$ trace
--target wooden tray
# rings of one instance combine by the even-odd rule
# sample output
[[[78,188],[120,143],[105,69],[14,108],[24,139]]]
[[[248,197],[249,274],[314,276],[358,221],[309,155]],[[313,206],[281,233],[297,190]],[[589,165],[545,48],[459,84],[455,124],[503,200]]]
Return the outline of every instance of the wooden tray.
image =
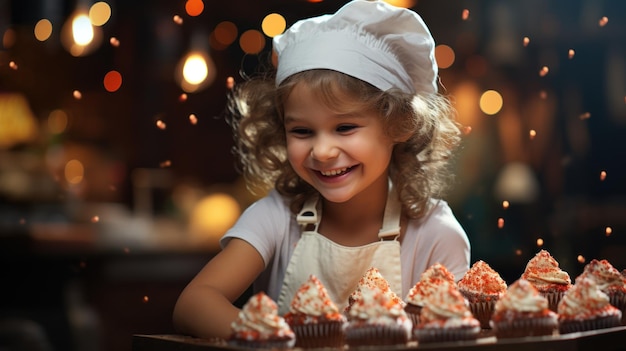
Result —
[[[384,347],[376,347],[375,350],[416,350],[459,351],[463,350],[482,351],[525,351],[529,350],[536,351],[571,351],[600,349],[604,351],[626,350],[626,326],[571,334],[498,340],[494,337],[482,337],[475,341],[424,344],[420,345],[413,343],[406,346]],[[132,351],[200,351],[223,350],[245,350],[241,348],[229,346],[223,341],[202,339],[179,335],[133,335]],[[368,351],[374,348],[361,348]]]

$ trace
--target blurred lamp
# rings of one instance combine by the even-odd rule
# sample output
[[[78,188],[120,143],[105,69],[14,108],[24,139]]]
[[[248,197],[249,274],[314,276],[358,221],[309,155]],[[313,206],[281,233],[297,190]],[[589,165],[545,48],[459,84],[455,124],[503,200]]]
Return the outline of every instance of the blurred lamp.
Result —
[[[521,203],[530,203],[536,200],[539,195],[539,185],[534,173],[527,164],[520,162],[512,162],[505,165],[498,175],[495,186],[495,195],[498,200],[506,200],[510,202]]]
[[[32,141],[38,136],[38,129],[36,120],[30,108],[26,99],[23,95],[16,93],[0,93],[0,149],[8,149],[18,144]]]
[[[94,26],[92,23],[87,9],[83,7],[78,7],[77,10],[70,15],[64,24],[61,30],[61,42],[66,50],[73,56],[76,57],[84,56],[92,52],[100,46],[102,39],[102,31],[99,26]]]
[[[175,78],[178,83],[185,92],[190,93],[196,92],[201,90],[212,84],[216,76],[216,67],[208,52],[208,39],[201,35],[196,34],[192,39],[191,50],[184,56],[180,60],[175,71]]]
[[[213,193],[199,200],[191,212],[189,223],[191,235],[194,242],[203,243],[216,248],[219,240],[228,229],[233,226],[241,213],[241,209],[239,204],[231,195],[224,193]]]

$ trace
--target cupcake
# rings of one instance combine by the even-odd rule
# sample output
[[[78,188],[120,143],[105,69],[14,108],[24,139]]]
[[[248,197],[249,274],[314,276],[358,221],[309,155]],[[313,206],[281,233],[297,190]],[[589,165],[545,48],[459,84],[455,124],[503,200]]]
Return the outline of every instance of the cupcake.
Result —
[[[560,269],[558,263],[547,250],[540,250],[527,264],[525,270],[521,277],[531,283],[539,292],[542,295],[548,299],[550,309],[556,312],[558,303],[565,292],[572,286],[570,277],[568,273]]]
[[[344,345],[343,330],[346,321],[346,317],[340,313],[335,303],[331,300],[325,287],[316,276],[311,275],[307,281],[302,284],[292,300],[290,306],[290,310],[285,314],[284,318],[296,335],[296,347],[307,348],[314,348],[331,347],[340,348]]]
[[[295,334],[283,318],[276,313],[278,309],[276,303],[268,296],[264,292],[259,292],[251,297],[243,307],[235,321],[231,325],[232,332],[228,340],[229,344],[236,347],[251,348],[285,349],[293,347],[295,343]]]
[[[385,346],[389,345],[404,346],[410,339],[412,327],[412,323],[404,311],[403,304],[391,298],[389,294],[375,286],[370,288],[363,288],[359,297],[353,304],[349,311],[348,322],[345,328],[345,339],[346,343],[350,348],[364,346]]]
[[[621,311],[610,304],[608,296],[598,288],[595,280],[584,277],[576,280],[572,288],[565,293],[558,306],[559,332],[562,334],[615,327],[619,326],[622,315]]]
[[[425,298],[432,293],[435,288],[433,285],[440,284],[443,280],[453,284],[455,283],[454,276],[443,264],[436,263],[423,272],[418,282],[410,289],[405,298],[405,311],[415,326],[419,323],[419,319],[422,307],[423,307]]]
[[[385,279],[377,268],[373,267],[366,271],[366,272],[360,279],[355,289],[348,298],[348,304],[343,313],[348,316],[350,315],[350,310],[355,302],[361,299],[363,289],[364,290],[368,290],[374,287],[377,287],[395,303],[404,304],[402,300],[396,293],[392,291],[388,281]]]
[[[583,272],[576,279],[576,281],[584,277],[589,278],[594,280],[598,288],[608,296],[610,304],[619,309],[622,313],[622,324],[625,324],[626,310],[626,279],[611,263],[604,259],[602,260],[592,259],[584,268]]]
[[[475,262],[457,284],[459,291],[468,301],[470,310],[475,318],[479,320],[483,329],[490,329],[489,322],[497,300],[507,291],[507,284],[496,271],[491,268],[488,264],[481,260]]]
[[[473,340],[477,338],[481,330],[480,323],[472,314],[465,299],[454,284],[444,280],[439,280],[439,284],[433,284],[433,293],[428,295],[425,300],[425,303],[421,311],[419,324],[415,325],[413,329],[413,337],[421,344],[435,342],[439,342],[469,340]]]
[[[490,323],[494,333],[497,338],[511,338],[533,336],[552,335],[554,331],[558,328],[558,323],[557,314],[548,308],[548,302],[547,298],[540,294],[536,288],[527,280],[520,278],[508,287],[507,291],[500,297],[496,303],[495,308]]]

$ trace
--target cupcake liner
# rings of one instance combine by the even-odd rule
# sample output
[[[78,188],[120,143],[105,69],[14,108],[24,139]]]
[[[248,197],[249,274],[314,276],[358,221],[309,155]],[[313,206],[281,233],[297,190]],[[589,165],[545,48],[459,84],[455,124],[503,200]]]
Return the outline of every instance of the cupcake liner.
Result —
[[[548,308],[553,311],[557,312],[558,303],[559,303],[565,292],[563,291],[551,291],[547,292],[540,292],[541,295],[545,297],[548,301]]]
[[[408,317],[410,318],[413,325],[418,325],[420,320],[420,316],[422,308],[422,306],[415,305],[413,304],[407,303],[405,307],[405,311]]]
[[[617,308],[618,309],[622,312],[621,321],[621,325],[626,325],[626,294],[622,291],[613,291],[615,292],[610,292],[608,295],[610,300],[610,304]]]
[[[561,320],[559,324],[559,333],[563,334],[593,330],[609,328],[620,326],[620,321],[621,315],[617,313],[615,315],[600,317],[592,319],[584,320]]]
[[[271,340],[253,340],[235,339],[231,339],[227,342],[230,346],[248,349],[289,349],[294,347],[295,343],[295,339]]]
[[[410,331],[398,325],[392,325],[388,326],[380,325],[349,325],[345,330],[345,342],[350,347],[369,346],[392,345],[404,345],[409,341],[410,335]]]
[[[493,301],[477,302],[470,302],[469,305],[470,310],[475,318],[480,322],[482,329],[491,329],[490,323],[489,323],[494,310],[496,301],[492,300]]]
[[[552,335],[558,327],[558,321],[555,314],[550,316],[540,317],[522,317],[514,319],[501,320],[497,321],[492,320],[491,325],[497,338],[513,338],[531,336],[537,336]]]
[[[445,328],[442,327],[436,328],[413,328],[413,335],[419,344],[438,342],[464,341],[477,339],[481,329],[479,326],[473,326],[469,327]]]
[[[296,336],[296,347],[307,348],[315,348],[332,347],[341,348],[344,344],[344,336],[343,327],[344,323],[340,321],[329,321],[331,322],[326,322],[296,325],[291,325],[291,328]]]

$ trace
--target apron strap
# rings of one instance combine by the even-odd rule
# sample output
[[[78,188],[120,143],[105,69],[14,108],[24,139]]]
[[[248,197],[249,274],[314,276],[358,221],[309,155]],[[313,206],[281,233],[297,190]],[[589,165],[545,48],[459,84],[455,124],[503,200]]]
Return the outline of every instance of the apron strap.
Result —
[[[301,210],[298,214],[296,218],[297,222],[301,227],[305,228],[308,226],[314,226],[314,229],[317,229],[318,221],[317,207],[318,197],[319,196],[315,195],[306,200]]]
[[[388,240],[392,239],[395,240],[399,237],[400,233],[401,206],[391,180],[389,180],[389,187],[386,205],[385,208],[382,228],[379,230],[378,237],[382,240]]]

